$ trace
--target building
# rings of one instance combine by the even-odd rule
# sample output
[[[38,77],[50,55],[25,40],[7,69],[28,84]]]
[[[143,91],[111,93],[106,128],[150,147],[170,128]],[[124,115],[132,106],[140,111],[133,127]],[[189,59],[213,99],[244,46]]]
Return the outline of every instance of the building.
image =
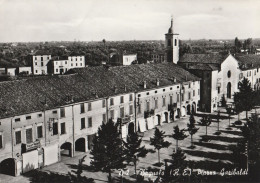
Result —
[[[135,63],[139,62],[137,60],[137,54],[133,53],[128,53],[121,51],[119,52],[121,53],[111,53],[110,56],[110,64],[113,65],[117,66],[126,65],[130,65],[134,63]]]
[[[48,63],[51,59],[51,55],[45,51],[41,50],[38,51],[34,54],[32,56],[32,70],[34,75],[44,75],[48,74],[48,70],[47,67]]]
[[[135,131],[142,132],[152,128],[157,125],[161,125],[165,122],[173,122],[178,118],[197,111],[197,104],[199,100],[199,78],[191,74],[177,65],[172,63],[162,63],[160,64],[148,64],[113,67],[104,66],[72,69],[67,74],[54,77],[48,76],[29,78],[20,80],[10,81],[0,83],[0,91],[2,100],[0,102],[1,109],[0,112],[0,168],[2,172],[14,175],[19,175],[32,169],[52,164],[60,160],[65,156],[73,156],[80,151],[86,152],[91,148],[93,136],[97,133],[98,127],[104,122],[111,118],[115,121],[121,120],[122,139],[126,137],[128,133]]]
[[[151,54],[151,58],[154,63],[160,63],[165,62],[166,58],[165,60],[165,53],[164,52],[160,52],[158,53],[153,53]]]
[[[173,26],[173,17],[171,20],[171,26],[168,31],[169,32],[165,34],[165,51],[166,49],[165,57],[167,62],[172,62],[176,64],[179,60],[179,37],[178,39],[179,34],[174,33]]]
[[[23,66],[25,67],[18,67],[17,70],[17,74],[21,74],[30,75],[32,74],[32,69],[33,68],[29,67]]]
[[[217,54],[185,54],[178,63],[181,66],[202,79],[200,83],[201,92],[200,93],[201,98],[200,103],[200,110],[207,112],[212,112],[217,110],[217,106],[220,105],[221,99],[223,95],[228,102],[232,102],[233,94],[238,91],[238,86],[240,70],[238,61],[230,54],[228,56]]]

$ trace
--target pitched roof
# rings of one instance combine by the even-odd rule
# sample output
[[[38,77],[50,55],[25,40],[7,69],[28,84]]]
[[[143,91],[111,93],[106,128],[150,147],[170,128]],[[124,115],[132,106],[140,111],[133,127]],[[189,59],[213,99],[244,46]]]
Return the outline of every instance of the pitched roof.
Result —
[[[225,60],[227,56],[225,56],[221,54],[185,54],[180,58],[179,62],[182,63],[197,63],[216,64],[220,64]]]
[[[174,84],[173,77],[175,77],[178,83],[185,82],[187,76],[187,81],[201,80],[179,66],[171,63],[161,63],[159,64],[148,64],[112,67],[107,67],[103,66],[73,69],[70,72],[75,74],[55,76],[48,76],[29,78],[20,80],[1,82],[0,85],[0,94],[1,98],[0,103],[0,118],[2,118],[34,112],[41,111],[44,109],[44,104],[46,100],[47,105],[45,109],[51,109],[71,103],[87,101],[105,97],[117,95],[121,93],[126,93],[138,91],[143,91],[143,81],[146,81],[147,85],[147,89],[157,88],[156,79],[159,79],[160,83],[160,87]],[[73,96],[73,101],[67,101],[68,96]],[[115,94],[115,87],[117,88],[117,92]]]
[[[260,66],[260,55],[246,54],[238,54],[240,55],[235,55],[236,60],[239,62],[240,68],[242,70],[246,70],[255,68],[259,68]]]
[[[203,64],[199,63],[194,65],[189,65],[187,69],[192,70],[206,70],[208,71],[219,70],[219,67],[213,64]]]

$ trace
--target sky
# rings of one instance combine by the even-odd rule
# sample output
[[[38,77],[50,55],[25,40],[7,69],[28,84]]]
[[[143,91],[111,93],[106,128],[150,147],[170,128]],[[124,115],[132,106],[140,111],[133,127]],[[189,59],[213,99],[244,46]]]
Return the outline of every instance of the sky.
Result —
[[[237,37],[241,39],[250,38],[260,38],[260,0],[0,0],[0,42],[17,42],[40,41],[100,41],[105,38],[107,41],[128,40],[164,40],[164,36],[170,26],[171,15],[173,16],[174,24],[174,32],[180,34],[180,39],[233,39]]]

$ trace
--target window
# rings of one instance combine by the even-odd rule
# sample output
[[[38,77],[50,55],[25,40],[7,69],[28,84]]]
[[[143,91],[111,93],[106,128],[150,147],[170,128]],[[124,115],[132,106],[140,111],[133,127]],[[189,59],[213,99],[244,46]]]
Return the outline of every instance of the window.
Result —
[[[124,107],[123,107],[121,108],[120,109],[120,118],[124,118]]]
[[[181,98],[183,102],[184,100],[184,94],[181,94]]]
[[[33,128],[29,128],[27,129],[26,130],[26,143],[30,143],[33,142],[32,129]]]
[[[35,62],[35,65],[37,65],[37,62]]]
[[[170,104],[174,103],[173,102],[173,96],[170,96]]]
[[[61,135],[66,133],[65,122],[64,122],[60,124],[61,126]]]
[[[67,61],[65,61],[65,64],[67,64]]]
[[[220,92],[220,87],[216,88],[218,89],[218,95]]]
[[[73,63],[70,65],[73,66]]]
[[[76,60],[77,62],[77,57]]]
[[[163,89],[163,92],[165,92],[165,89]]]
[[[81,118],[81,129],[82,129],[86,128],[85,123],[85,118]]]
[[[177,102],[181,101],[179,99],[179,94],[177,94]]]
[[[198,89],[198,95],[200,95],[200,89]]]
[[[91,103],[88,103],[88,111],[91,111],[92,109]]]
[[[32,119],[31,118],[31,116],[26,116],[26,120]]]
[[[80,61],[82,61],[82,58],[80,58]]]
[[[130,115],[134,114],[133,113],[133,105],[130,105],[129,112]]]
[[[43,133],[42,126],[37,126],[37,137],[38,139],[43,137]]]
[[[102,107],[105,108],[106,106],[106,100],[103,100],[102,103]]]
[[[43,62],[41,62],[41,66],[44,66]]]
[[[114,118],[114,110],[111,110],[110,112],[110,116],[113,120]]]
[[[56,114],[57,114],[57,111],[56,110],[51,113]]]
[[[230,69],[227,73],[228,78],[230,78],[231,77],[231,73]]]
[[[53,135],[57,135],[58,133],[58,123],[56,122],[54,123],[53,124]]]
[[[80,63],[80,66],[82,66],[82,63]]]
[[[88,120],[88,128],[92,127],[92,117],[89,117]]]
[[[170,87],[170,90],[172,90],[172,87]]]
[[[124,103],[124,96],[121,96],[120,99],[120,103]]]
[[[157,91],[154,92],[157,93]]]
[[[112,97],[110,100],[110,104],[111,106],[114,105],[114,99]]]
[[[57,66],[58,64],[58,62],[54,62],[56,63]]]
[[[20,131],[16,131],[15,134],[15,140],[16,140],[15,144],[20,144],[21,142],[21,131],[19,130]]]
[[[58,69],[56,69],[56,72],[58,72]]]
[[[243,73],[240,73],[239,75],[239,79],[242,79],[243,77]]]
[[[63,117],[65,117],[65,110],[66,109],[62,108],[60,110],[60,115],[61,119]]]
[[[138,107],[138,114],[142,113],[141,112],[141,104],[139,104]]]
[[[38,117],[42,117],[42,114],[38,114]]]
[[[189,88],[191,88],[191,83],[189,83]]]
[[[43,61],[43,57],[41,57],[41,61]]]
[[[138,94],[138,97],[141,97],[141,94]]]
[[[49,60],[49,57],[47,57],[47,60]]]
[[[175,39],[175,46],[177,46],[177,39]]]
[[[195,96],[195,90],[193,90],[193,96]]]
[[[148,100],[146,103],[146,110],[149,111],[150,109],[150,102]]]
[[[254,72],[254,75],[256,75],[256,69]]]
[[[129,96],[129,101],[133,101],[133,95],[131,93]]]
[[[191,98],[191,93],[189,91],[188,96],[189,101]]]
[[[103,121],[105,124],[106,120],[106,114],[103,114]]]
[[[77,62],[76,65],[77,67]]]
[[[149,92],[147,92],[146,95],[149,95]]]
[[[35,60],[37,60],[37,57],[35,55]]]
[[[163,98],[163,106],[166,106],[166,98]]]
[[[156,98],[155,103],[155,109],[159,108],[158,107],[158,100]]]
[[[38,73],[38,70],[35,70],[36,73]]]
[[[20,122],[20,118],[16,118],[15,121],[16,122]]]
[[[85,111],[85,107],[84,103],[81,103],[80,106],[80,113],[84,113]]]

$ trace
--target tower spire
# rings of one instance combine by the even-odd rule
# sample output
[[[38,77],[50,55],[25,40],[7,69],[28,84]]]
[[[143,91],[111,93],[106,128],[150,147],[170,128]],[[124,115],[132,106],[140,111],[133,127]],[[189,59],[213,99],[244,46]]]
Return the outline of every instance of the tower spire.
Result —
[[[171,15],[171,29],[173,26],[173,15]]]

